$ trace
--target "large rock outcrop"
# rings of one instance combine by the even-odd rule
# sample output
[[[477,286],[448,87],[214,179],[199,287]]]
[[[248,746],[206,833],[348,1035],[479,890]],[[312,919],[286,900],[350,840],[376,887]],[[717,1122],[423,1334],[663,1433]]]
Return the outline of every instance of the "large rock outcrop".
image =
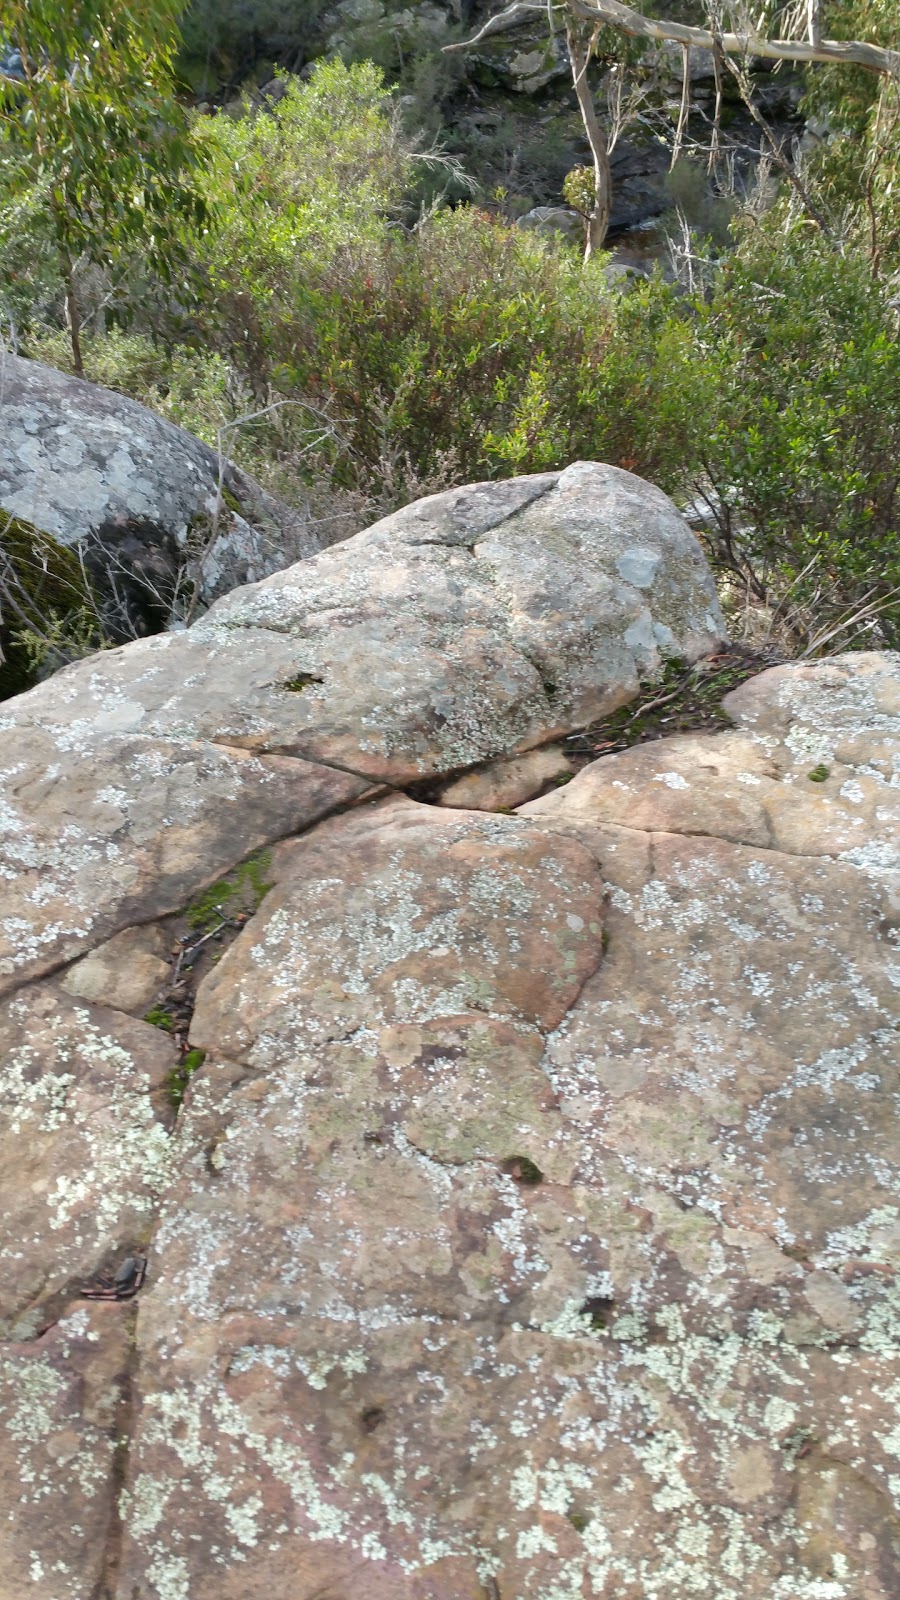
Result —
[[[0,926],[0,991],[91,948],[126,926],[175,910],[250,851],[302,828],[380,783],[407,785],[538,745],[627,700],[667,653],[695,657],[711,647],[723,629],[712,582],[694,537],[663,494],[619,469],[583,463],[566,471],[452,491],[419,502],[318,556],[221,600],[189,632],[157,636],[77,663],[0,710],[0,748],[9,818],[5,836],[7,891]]]
[[[894,1600],[900,1568],[897,1158],[900,658],[877,654],[767,672],[731,696],[732,732],[660,742],[604,759],[515,815],[426,804],[400,790],[494,756],[503,765],[626,693],[653,664],[653,623],[695,653],[717,632],[708,578],[667,503],[624,473],[584,466],[558,476],[443,495],[217,607],[194,636],[136,646],[73,669],[9,706],[5,779],[32,833],[18,878],[2,1029],[3,1335],[0,1351],[0,1479],[15,1516],[0,1521],[0,1598],[47,1600],[589,1600]],[[205,1054],[178,1109],[168,1093],[176,1038],[140,1019],[148,982],[180,923],[165,916],[258,843],[276,841],[265,866],[269,890],[197,983],[190,1044]]]

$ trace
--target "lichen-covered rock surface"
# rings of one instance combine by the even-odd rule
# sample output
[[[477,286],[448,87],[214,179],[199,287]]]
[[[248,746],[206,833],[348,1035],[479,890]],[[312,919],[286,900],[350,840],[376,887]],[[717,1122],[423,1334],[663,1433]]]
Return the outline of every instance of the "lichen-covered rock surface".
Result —
[[[71,547],[94,532],[110,555],[127,571],[144,572],[164,585],[166,572],[187,548],[203,598],[208,601],[237,584],[255,580],[284,565],[286,547],[294,553],[287,560],[315,553],[321,543],[310,530],[301,530],[297,518],[230,461],[219,462],[217,453],[191,434],[127,397],[29,360],[3,353],[0,363],[0,511]],[[212,518],[216,519],[215,539],[210,537]]]
[[[229,762],[155,794],[142,825],[129,820],[138,784],[96,813],[93,866],[71,840],[21,905],[63,916],[62,869],[88,872],[101,917],[69,945],[56,933],[14,977],[3,1017],[4,1344],[0,1345],[0,1479],[11,1514],[0,1527],[1,1600],[664,1600],[896,1600],[900,1575],[900,1198],[897,1175],[900,658],[876,654],[766,672],[731,696],[733,731],[656,743],[604,759],[515,815],[425,803],[400,789],[458,763],[460,710],[491,685],[468,685],[446,613],[453,582],[470,589],[470,617],[510,663],[536,659],[557,693],[515,701],[513,668],[498,676],[493,749],[513,758],[612,691],[602,663],[616,656],[611,609],[586,646],[601,580],[586,562],[590,606],[567,580],[571,533],[558,531],[565,476],[513,487],[500,520],[493,488],[469,492],[469,549],[454,545],[454,496],[414,509],[356,542],[362,591],[322,558],[231,601],[172,656],[141,645],[63,675],[13,706],[25,769],[31,737],[61,737],[67,686],[78,695],[82,767],[123,761],[121,739]],[[169,942],[177,870],[194,889],[261,839],[273,840],[266,893],[198,984],[190,1038],[196,1067],[181,1105],[168,1092],[177,1044],[136,1015]],[[389,712],[381,660],[410,632],[406,697]],[[118,933],[99,860],[135,866]],[[445,630],[442,723],[424,609],[429,593]],[[53,801],[44,743],[18,793]],[[302,811],[314,773],[358,785]],[[352,685],[344,629],[368,655]],[[618,636],[633,626],[629,565]],[[287,671],[322,684],[277,691]],[[480,733],[468,747],[473,767],[487,758]],[[676,605],[652,618],[684,629]],[[199,801],[178,836],[185,794]],[[627,521],[620,556],[638,544]]]
[[[693,536],[665,496],[625,471],[584,463],[564,472],[457,490],[418,502],[341,545],[222,600],[189,632],[156,636],[82,661],[0,708],[0,791],[5,805],[0,864],[5,885],[0,923],[0,990],[86,952],[131,925],[174,911],[252,850],[294,832],[381,782],[405,785],[538,745],[627,700],[669,653],[696,658],[724,631],[711,579]]]

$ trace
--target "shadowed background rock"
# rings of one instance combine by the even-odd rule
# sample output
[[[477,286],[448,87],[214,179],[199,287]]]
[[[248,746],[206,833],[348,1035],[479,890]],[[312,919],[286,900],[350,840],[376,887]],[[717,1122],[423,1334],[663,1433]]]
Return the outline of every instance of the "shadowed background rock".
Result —
[[[50,539],[50,548],[83,549],[88,577],[104,594],[121,593],[125,606],[119,638],[161,631],[180,609],[172,604],[181,569],[201,608],[236,585],[255,580],[321,548],[321,532],[303,527],[301,518],[262,489],[250,476],[189,433],[120,394],[3,351],[0,355],[0,554],[28,556],[13,546],[9,535],[16,530],[19,545],[28,529],[39,549],[32,561],[17,562],[27,595],[31,565],[41,575],[40,541]],[[12,631],[22,620],[4,597],[0,643],[7,654],[15,654]],[[56,600],[59,610],[72,610],[72,589]]]

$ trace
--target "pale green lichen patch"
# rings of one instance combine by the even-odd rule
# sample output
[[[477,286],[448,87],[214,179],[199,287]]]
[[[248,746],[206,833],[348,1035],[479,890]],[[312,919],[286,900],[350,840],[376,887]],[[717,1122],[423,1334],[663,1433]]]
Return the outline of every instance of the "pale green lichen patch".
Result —
[[[165,1077],[171,1066],[171,1047],[163,1034],[127,1016],[78,1003],[51,984],[32,986],[8,1003],[0,1019],[0,1101],[4,1122],[0,1168],[0,1201],[7,1223],[0,1246],[4,1285],[2,1314],[7,1328],[35,1297],[90,1278],[118,1247],[124,1256],[148,1229],[159,1199],[174,1175],[175,1149],[164,1100]]]
[[[61,1600],[82,1600],[101,1583],[114,1490],[114,1460],[118,1451],[116,1427],[128,1357],[123,1330],[87,1307],[67,1315],[35,1345],[7,1345],[0,1358],[0,1472],[15,1491],[8,1500],[16,1515],[5,1518],[0,1535],[3,1581],[12,1595],[35,1594]]]

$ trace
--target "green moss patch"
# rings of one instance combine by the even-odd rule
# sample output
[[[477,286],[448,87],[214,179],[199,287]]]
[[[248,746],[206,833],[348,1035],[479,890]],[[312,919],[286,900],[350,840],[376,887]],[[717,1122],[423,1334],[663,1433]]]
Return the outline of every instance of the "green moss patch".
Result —
[[[169,1010],[157,1004],[144,1014],[144,1021],[170,1034],[173,1030],[173,1018]]]
[[[187,1051],[179,1062],[168,1075],[166,1082],[168,1099],[173,1108],[179,1109],[183,1101],[186,1090],[192,1076],[204,1062],[206,1055],[204,1050],[195,1048]]]
[[[255,853],[237,866],[227,878],[221,879],[202,892],[186,909],[185,916],[189,927],[199,933],[211,932],[222,922],[253,914],[272,885],[265,877],[271,866],[271,850],[266,849]]]

